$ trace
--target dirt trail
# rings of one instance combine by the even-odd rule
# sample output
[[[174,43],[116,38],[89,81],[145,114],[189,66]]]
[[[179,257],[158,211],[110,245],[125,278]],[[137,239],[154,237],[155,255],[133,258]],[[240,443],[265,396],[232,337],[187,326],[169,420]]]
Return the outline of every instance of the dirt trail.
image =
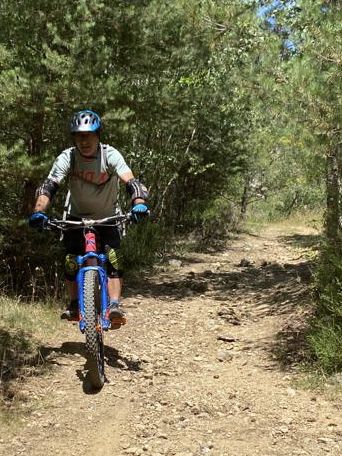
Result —
[[[23,388],[30,400],[34,400],[35,408],[24,420],[20,431],[13,435],[7,430],[5,434],[0,432],[0,454],[38,456],[75,455],[123,456],[128,455],[223,456],[342,455],[342,400],[328,401],[325,396],[295,387],[297,378],[296,363],[300,359],[302,338],[302,317],[306,311],[310,267],[305,254],[305,246],[315,239],[314,231],[297,228],[277,229],[273,226],[258,236],[244,235],[231,242],[225,251],[218,254],[187,254],[182,257],[182,267],[174,265],[143,281],[139,288],[127,289],[125,303],[129,316],[129,324],[119,331],[111,332],[106,339],[108,382],[99,394],[91,394],[87,391],[84,376],[83,340],[76,327],[68,327],[58,340],[48,341],[42,352],[48,368],[43,376],[29,379]]]

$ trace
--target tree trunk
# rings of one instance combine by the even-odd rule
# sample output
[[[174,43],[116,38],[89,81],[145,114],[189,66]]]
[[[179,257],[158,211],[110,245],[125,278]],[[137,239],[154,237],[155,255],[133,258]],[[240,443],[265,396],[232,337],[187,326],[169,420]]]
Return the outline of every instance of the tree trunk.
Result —
[[[27,180],[24,184],[22,200],[21,213],[21,217],[25,217],[31,214],[33,210],[35,203],[35,192],[37,187],[36,183],[30,180]]]
[[[250,175],[246,175],[243,193],[241,200],[240,207],[240,221],[244,222],[246,220],[247,216],[247,210],[250,198],[250,184],[251,178],[250,180]]]
[[[38,156],[42,153],[43,139],[43,135],[44,113],[40,112],[34,115],[33,122],[34,127],[31,132],[28,142],[27,147],[27,153],[30,157],[34,156]],[[31,213],[33,209],[35,202],[35,192],[37,185],[37,180],[30,176],[24,181],[22,197],[22,202],[20,212],[21,217],[25,217]]]
[[[326,177],[327,199],[326,225],[325,227],[327,239],[330,246],[334,249],[338,255],[341,251],[341,245],[339,229],[340,205],[340,174],[339,163],[341,163],[341,146],[337,146],[331,149],[327,155],[326,166]]]

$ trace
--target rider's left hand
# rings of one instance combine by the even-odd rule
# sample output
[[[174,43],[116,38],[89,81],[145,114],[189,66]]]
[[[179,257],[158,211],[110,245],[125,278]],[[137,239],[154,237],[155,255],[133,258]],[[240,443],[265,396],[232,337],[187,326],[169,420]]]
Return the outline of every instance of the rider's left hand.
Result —
[[[149,210],[147,205],[143,203],[139,203],[135,205],[134,205],[131,211],[132,215],[132,219],[134,223],[137,223],[146,218],[149,214]]]
[[[49,220],[49,218],[44,212],[40,211],[39,211],[32,214],[31,215],[28,220],[28,223],[31,228],[42,229],[44,228]]]

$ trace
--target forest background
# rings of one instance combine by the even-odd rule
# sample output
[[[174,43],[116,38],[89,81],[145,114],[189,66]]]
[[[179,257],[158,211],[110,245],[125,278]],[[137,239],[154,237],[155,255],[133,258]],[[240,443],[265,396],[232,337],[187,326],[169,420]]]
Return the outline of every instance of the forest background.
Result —
[[[0,188],[2,199],[1,212],[0,274],[2,293],[33,301],[45,294],[59,299],[61,292],[59,280],[62,252],[55,238],[44,233],[33,233],[27,226],[27,218],[32,211],[35,189],[47,174],[55,157],[70,144],[68,122],[73,111],[89,107],[100,113],[105,125],[102,141],[113,145],[121,151],[137,176],[149,186],[153,222],[131,230],[125,246],[127,266],[150,264],[173,235],[194,233],[207,243],[242,225],[247,219],[268,221],[300,212],[324,213],[325,232],[317,264],[316,285],[317,305],[310,335],[311,354],[325,371],[332,372],[342,367],[339,345],[342,336],[341,285],[342,276],[340,220],[341,131],[342,6],[334,0],[319,1],[176,0],[170,4],[156,0],[100,0],[96,2],[60,0],[3,0],[0,10]],[[65,192],[60,191],[51,214],[61,214]]]

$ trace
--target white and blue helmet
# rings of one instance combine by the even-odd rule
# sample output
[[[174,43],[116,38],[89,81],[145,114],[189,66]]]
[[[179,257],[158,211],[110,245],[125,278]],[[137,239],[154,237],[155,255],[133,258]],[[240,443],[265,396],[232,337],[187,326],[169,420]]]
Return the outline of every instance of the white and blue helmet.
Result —
[[[99,133],[102,127],[102,123],[100,117],[96,112],[89,110],[83,110],[74,114],[70,125],[70,129],[71,133],[88,132]]]

